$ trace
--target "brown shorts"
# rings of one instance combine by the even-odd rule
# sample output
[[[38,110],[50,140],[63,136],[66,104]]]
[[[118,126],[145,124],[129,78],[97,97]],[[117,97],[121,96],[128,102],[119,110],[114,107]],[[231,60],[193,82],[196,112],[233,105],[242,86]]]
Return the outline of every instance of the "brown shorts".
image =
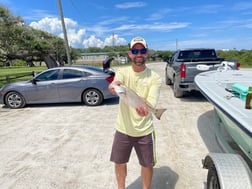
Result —
[[[115,133],[114,140],[112,148],[111,156],[110,160],[118,164],[128,163],[133,146],[135,150],[140,164],[141,165],[145,167],[152,167],[154,166],[156,162],[155,143],[155,136],[154,132],[146,136],[138,137],[132,137],[116,131]]]

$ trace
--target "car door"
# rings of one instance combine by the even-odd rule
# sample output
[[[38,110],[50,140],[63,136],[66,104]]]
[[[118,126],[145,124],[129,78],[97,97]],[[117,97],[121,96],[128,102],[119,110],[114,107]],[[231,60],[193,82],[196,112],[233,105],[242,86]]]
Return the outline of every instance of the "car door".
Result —
[[[59,82],[57,84],[60,100],[62,102],[81,102],[82,94],[87,85],[87,79],[88,73],[84,72],[80,70],[76,69],[64,68],[66,69],[61,70]]]
[[[57,86],[58,79],[59,73],[59,69],[55,69],[53,70],[49,70],[44,72],[40,74],[32,80],[30,86],[26,87],[25,91],[28,103],[55,103],[59,102],[59,96]]]

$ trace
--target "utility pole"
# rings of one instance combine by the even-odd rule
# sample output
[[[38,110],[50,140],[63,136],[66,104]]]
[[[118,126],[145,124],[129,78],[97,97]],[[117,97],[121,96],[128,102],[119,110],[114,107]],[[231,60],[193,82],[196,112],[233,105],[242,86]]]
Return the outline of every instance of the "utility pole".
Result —
[[[112,42],[113,50],[115,45],[114,33],[113,31],[112,38]]]
[[[63,13],[62,9],[61,0],[58,0],[58,5],[60,13],[61,20],[63,33],[64,33],[65,47],[66,48],[67,60],[69,65],[73,65],[72,64],[70,53],[70,50],[68,42],[67,34],[65,25]]]

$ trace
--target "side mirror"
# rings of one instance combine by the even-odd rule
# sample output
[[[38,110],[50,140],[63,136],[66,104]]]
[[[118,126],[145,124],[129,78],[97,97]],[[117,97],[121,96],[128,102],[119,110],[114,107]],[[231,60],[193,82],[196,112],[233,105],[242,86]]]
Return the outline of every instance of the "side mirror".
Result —
[[[33,79],[31,80],[32,84],[36,85],[37,83],[36,79]]]
[[[165,58],[165,62],[170,63],[170,62],[172,58],[173,57],[167,57],[169,58]]]

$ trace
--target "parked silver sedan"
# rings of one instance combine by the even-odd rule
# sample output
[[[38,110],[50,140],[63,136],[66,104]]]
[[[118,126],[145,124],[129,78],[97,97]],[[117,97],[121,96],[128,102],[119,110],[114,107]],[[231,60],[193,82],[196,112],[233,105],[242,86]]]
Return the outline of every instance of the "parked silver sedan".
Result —
[[[0,89],[0,104],[4,104],[13,109],[19,108],[23,108],[27,104],[62,103],[67,102],[82,102],[87,105],[91,106],[95,106],[100,105],[103,101],[105,99],[116,97],[110,93],[108,89],[108,85],[113,81],[114,77],[114,72],[108,72],[104,73],[102,69],[90,66],[70,66],[68,67],[58,67],[49,69],[35,76],[32,80],[13,83],[5,85]]]

